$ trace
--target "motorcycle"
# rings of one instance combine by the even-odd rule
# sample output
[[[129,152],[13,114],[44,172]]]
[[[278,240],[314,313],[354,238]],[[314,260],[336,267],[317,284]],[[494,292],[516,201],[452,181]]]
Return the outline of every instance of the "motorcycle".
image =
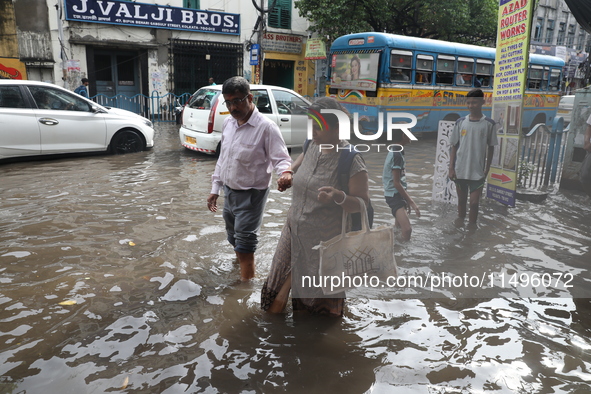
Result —
[[[184,107],[184,105],[180,104],[179,100],[177,99],[175,99],[174,104],[174,112],[176,124],[179,125],[182,123],[182,115]]]

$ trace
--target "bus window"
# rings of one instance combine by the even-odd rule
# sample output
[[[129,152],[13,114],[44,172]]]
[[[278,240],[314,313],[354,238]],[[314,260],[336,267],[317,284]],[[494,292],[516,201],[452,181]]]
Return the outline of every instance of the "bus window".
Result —
[[[492,80],[491,75],[492,77],[493,71],[492,62],[489,60],[481,59],[477,59],[476,64],[476,78],[480,83],[481,87],[492,87]]]
[[[548,87],[549,73],[549,67],[544,67],[542,83],[541,84],[541,88],[539,89],[546,91]]]
[[[433,56],[427,55],[422,55],[418,54],[416,62],[415,81],[416,84],[431,84],[432,80],[433,67],[434,61]]]
[[[533,65],[529,67],[528,78],[528,83],[527,88],[533,90],[540,90],[542,83],[543,71],[543,67],[541,66]]]
[[[412,67],[412,52],[407,51],[391,50],[390,69],[390,80],[398,82],[410,82],[411,71]]]
[[[453,81],[455,68],[455,58],[450,56],[439,55],[437,59],[436,80],[436,84],[445,85],[453,85]]]
[[[552,68],[551,71],[549,83],[549,90],[552,91],[558,91],[560,86],[560,79],[561,71],[560,69]]]
[[[470,58],[464,58],[460,57],[458,60],[458,65],[456,77],[456,85],[461,86],[473,86],[473,80],[474,60]],[[478,82],[477,86],[479,87],[480,85]]]

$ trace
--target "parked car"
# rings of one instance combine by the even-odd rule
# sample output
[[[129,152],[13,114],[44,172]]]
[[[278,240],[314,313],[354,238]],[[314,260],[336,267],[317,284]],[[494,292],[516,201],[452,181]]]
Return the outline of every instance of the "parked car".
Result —
[[[221,93],[222,85],[215,85],[201,88],[193,94],[183,111],[182,122],[179,132],[180,141],[183,146],[189,149],[214,155],[219,154],[222,129],[224,119],[231,115],[224,103],[224,99]],[[307,133],[306,124],[306,112],[310,102],[292,90],[281,87],[265,85],[251,85],[251,92],[253,96],[253,100],[259,111],[278,125],[288,148],[302,146],[306,138]]]
[[[44,82],[15,80],[0,80],[0,159],[44,155],[103,151],[117,154],[141,151],[154,146],[154,131],[152,123],[146,118],[126,110],[101,106],[92,101],[59,86]]]
[[[557,112],[557,116],[563,117],[564,122],[565,126],[571,122],[572,112],[574,104],[575,95],[564,95],[560,100]]]

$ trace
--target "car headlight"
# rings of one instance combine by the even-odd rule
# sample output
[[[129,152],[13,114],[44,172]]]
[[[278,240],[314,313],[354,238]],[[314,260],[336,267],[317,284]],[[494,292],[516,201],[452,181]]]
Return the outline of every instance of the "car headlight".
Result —
[[[153,123],[149,120],[145,118],[143,118],[144,123],[148,126],[148,127],[153,128]]]

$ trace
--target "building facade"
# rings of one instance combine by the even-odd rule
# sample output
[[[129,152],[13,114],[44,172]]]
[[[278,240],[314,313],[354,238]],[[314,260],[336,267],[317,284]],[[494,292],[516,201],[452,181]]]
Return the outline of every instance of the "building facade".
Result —
[[[19,65],[22,77],[54,83],[72,90],[79,86],[82,78],[90,79],[90,94],[121,95],[131,96],[141,94],[146,96],[191,93],[208,83],[210,76],[219,84],[230,76],[241,75],[254,82],[255,69],[251,64],[250,49],[253,43],[260,43],[264,51],[262,82],[286,87],[308,96],[314,95],[314,63],[305,59],[305,43],[308,36],[306,20],[299,17],[292,0],[276,0],[274,11],[264,13],[266,24],[259,24],[260,10],[251,1],[229,0],[145,0],[141,2],[112,0],[0,0],[0,32],[4,37],[0,46],[0,67],[15,69]]]
[[[577,22],[564,0],[539,0],[536,7],[532,24],[531,40],[532,52],[552,55],[560,57],[566,61],[564,73],[564,82],[561,90],[568,94],[579,88],[584,87],[587,81],[583,81],[584,75],[583,68],[579,66],[584,64],[591,49],[591,34],[585,31]]]

